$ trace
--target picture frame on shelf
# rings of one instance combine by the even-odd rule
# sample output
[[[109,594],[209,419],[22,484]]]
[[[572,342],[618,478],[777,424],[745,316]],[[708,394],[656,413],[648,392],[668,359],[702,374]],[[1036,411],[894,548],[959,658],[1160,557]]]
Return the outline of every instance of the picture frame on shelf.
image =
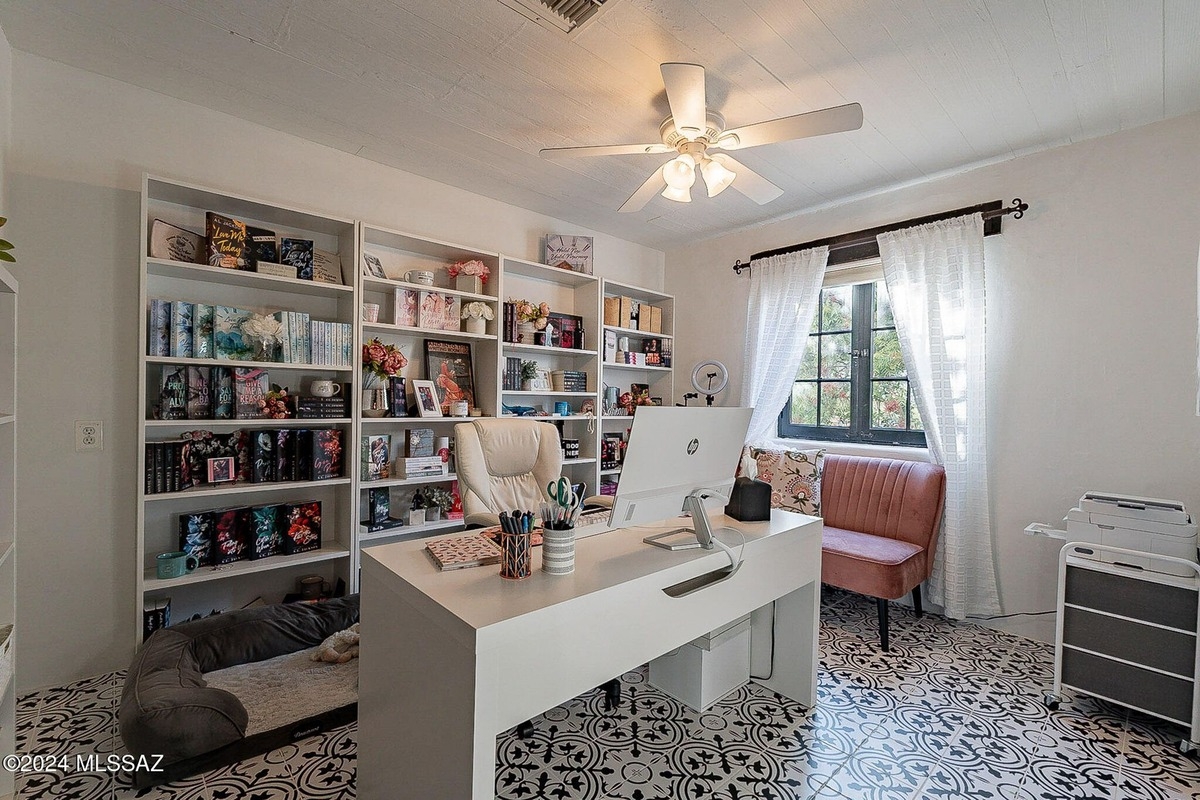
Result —
[[[433,381],[416,379],[411,381],[416,401],[416,405],[419,416],[424,417],[443,417],[442,407],[439,401],[436,387]]]
[[[545,263],[551,266],[569,270],[589,275],[593,275],[593,237],[573,235],[547,234],[545,242]]]
[[[581,316],[556,312],[550,312],[548,327],[553,324],[557,332],[556,341],[552,342],[546,342],[547,345],[568,349],[583,349],[583,320]]]
[[[202,235],[157,219],[152,222],[149,252],[151,258],[165,259],[187,263],[206,263],[203,257],[205,240]]]
[[[460,401],[466,401],[469,407],[477,407],[474,385],[472,347],[470,343],[455,342],[426,339],[424,343],[424,355],[426,376],[436,387],[436,394],[442,415],[449,416],[451,404]]]
[[[207,483],[214,484],[231,483],[235,481],[236,475],[236,459],[232,457],[217,457],[207,459]]]
[[[530,383],[530,389],[533,391],[550,391],[552,386],[550,370],[538,367],[535,376]]]
[[[387,280],[387,275],[379,258],[373,254],[364,252],[363,257],[363,274],[369,277],[383,279]]]

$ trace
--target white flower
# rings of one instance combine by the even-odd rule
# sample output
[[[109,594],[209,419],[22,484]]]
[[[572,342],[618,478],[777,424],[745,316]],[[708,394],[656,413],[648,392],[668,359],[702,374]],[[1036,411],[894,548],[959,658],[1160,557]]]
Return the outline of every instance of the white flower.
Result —
[[[280,341],[283,327],[281,322],[272,316],[254,314],[250,314],[241,324],[242,333],[247,337],[253,340],[259,341],[267,345],[273,344]]]
[[[463,305],[461,312],[461,318],[465,319],[472,318],[482,318],[486,320],[494,320],[494,313],[492,309],[488,304],[478,301],[473,301]]]

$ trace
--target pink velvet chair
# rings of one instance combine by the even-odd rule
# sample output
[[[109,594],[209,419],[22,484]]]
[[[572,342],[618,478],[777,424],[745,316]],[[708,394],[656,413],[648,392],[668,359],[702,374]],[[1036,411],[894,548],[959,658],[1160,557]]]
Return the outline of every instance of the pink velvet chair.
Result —
[[[931,573],[943,511],[945,488],[945,471],[939,464],[827,454],[824,458],[820,491],[823,522],[822,583],[876,598],[882,650],[889,650],[888,601],[898,599],[911,591],[916,615],[922,616],[920,585]]]

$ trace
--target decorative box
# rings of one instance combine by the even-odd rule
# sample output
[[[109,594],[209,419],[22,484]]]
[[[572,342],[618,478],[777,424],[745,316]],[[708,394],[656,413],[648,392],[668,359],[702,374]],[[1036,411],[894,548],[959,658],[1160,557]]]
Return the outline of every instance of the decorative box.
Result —
[[[455,289],[459,291],[479,294],[483,294],[483,282],[479,276],[467,275],[459,274],[455,280]]]

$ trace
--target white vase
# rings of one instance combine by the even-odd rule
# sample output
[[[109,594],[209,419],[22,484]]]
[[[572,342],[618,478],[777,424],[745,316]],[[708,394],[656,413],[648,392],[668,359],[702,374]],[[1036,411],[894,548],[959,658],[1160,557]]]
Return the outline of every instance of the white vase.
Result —
[[[482,335],[486,333],[486,320],[481,317],[469,317],[464,320],[464,330],[469,333]]]
[[[459,274],[455,280],[455,290],[477,294],[482,294],[483,286],[480,276],[463,275]]]
[[[381,387],[367,388],[362,390],[362,412],[363,416],[374,418],[384,417],[388,411],[387,390]]]

